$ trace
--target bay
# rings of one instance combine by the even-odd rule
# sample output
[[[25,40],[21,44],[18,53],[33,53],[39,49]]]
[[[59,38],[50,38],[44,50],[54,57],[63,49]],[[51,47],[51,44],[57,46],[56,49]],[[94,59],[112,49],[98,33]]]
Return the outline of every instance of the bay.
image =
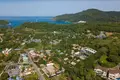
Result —
[[[53,17],[51,16],[0,16],[0,20],[6,20],[10,23],[8,24],[12,26],[12,27],[16,27],[21,25],[26,22],[45,22],[53,24],[72,24],[70,22],[64,21],[59,21],[53,20]]]

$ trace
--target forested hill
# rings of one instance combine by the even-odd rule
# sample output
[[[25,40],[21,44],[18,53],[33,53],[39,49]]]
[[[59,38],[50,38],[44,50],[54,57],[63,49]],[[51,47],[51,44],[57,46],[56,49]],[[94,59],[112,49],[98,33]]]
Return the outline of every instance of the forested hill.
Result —
[[[7,25],[8,23],[8,21],[4,20],[0,20],[0,25]]]
[[[119,22],[120,20],[120,12],[114,11],[103,11],[96,9],[89,9],[87,10],[73,14],[66,14],[54,17],[55,20],[62,20],[74,22],[77,22],[82,20],[83,21],[94,22],[92,21],[97,22],[95,21],[102,22]]]

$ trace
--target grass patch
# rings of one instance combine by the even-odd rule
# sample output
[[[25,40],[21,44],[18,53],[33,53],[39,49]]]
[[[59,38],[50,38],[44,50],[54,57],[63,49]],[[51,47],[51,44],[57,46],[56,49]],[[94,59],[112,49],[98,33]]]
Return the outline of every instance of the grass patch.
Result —
[[[101,56],[101,58],[99,60],[100,65],[104,67],[109,67],[107,68],[115,67],[117,65],[115,63],[109,62],[107,60],[108,57],[105,55]]]

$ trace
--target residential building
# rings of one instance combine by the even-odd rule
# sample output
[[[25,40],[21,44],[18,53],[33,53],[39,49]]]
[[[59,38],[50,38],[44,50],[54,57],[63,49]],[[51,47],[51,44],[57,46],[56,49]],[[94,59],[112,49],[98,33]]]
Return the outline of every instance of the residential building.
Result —
[[[118,69],[114,70],[109,70],[109,73],[108,80],[114,80],[118,78],[120,78],[120,70],[116,70]]]
[[[4,53],[2,54],[9,55],[9,53],[11,53],[12,48],[9,49],[7,48],[1,52]]]
[[[96,74],[102,77],[107,79],[108,80],[119,80],[120,78],[120,69],[116,68],[107,68],[99,66],[98,66],[93,70],[97,73]]]
[[[97,51],[91,48],[86,47],[82,47],[81,50],[81,52],[86,53],[90,53],[95,54]]]
[[[9,76],[8,80],[24,80],[18,76],[14,78],[10,77]]]
[[[48,64],[44,67],[42,69],[45,74],[49,77],[52,77],[65,71],[63,70],[65,69],[60,70],[54,63],[50,63]]]
[[[106,38],[106,35],[102,30],[99,35],[96,36],[96,38],[102,39]]]
[[[93,70],[97,73],[96,74],[104,78],[107,78],[108,69],[100,66],[98,66]]]
[[[25,66],[20,66],[20,76],[25,76],[30,74],[35,73],[35,71],[33,67],[29,65]]]
[[[29,62],[29,60],[27,54],[21,54],[22,58],[24,64],[28,64]]]
[[[77,22],[79,23],[86,23],[86,21],[84,21],[80,20],[80,21]]]
[[[17,65],[11,65],[7,67],[9,68],[7,69],[6,70],[6,71],[10,77],[14,77],[19,75],[20,71],[19,66]]]
[[[31,57],[34,58],[40,55],[38,54],[33,50],[30,50],[29,52]]]

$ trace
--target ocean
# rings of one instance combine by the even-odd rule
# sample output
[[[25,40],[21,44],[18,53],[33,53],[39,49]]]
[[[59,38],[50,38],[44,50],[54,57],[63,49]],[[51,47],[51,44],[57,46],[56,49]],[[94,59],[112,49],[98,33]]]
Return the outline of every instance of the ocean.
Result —
[[[24,16],[25,17],[22,16],[18,17],[4,16],[0,16],[0,20],[5,20],[9,21],[9,25],[13,26],[11,27],[16,27],[21,25],[26,22],[45,22],[53,24],[72,24],[70,22],[64,21],[59,21],[53,20],[53,17],[49,16],[39,16],[41,17],[37,16],[33,17],[32,15],[32,17]]]

